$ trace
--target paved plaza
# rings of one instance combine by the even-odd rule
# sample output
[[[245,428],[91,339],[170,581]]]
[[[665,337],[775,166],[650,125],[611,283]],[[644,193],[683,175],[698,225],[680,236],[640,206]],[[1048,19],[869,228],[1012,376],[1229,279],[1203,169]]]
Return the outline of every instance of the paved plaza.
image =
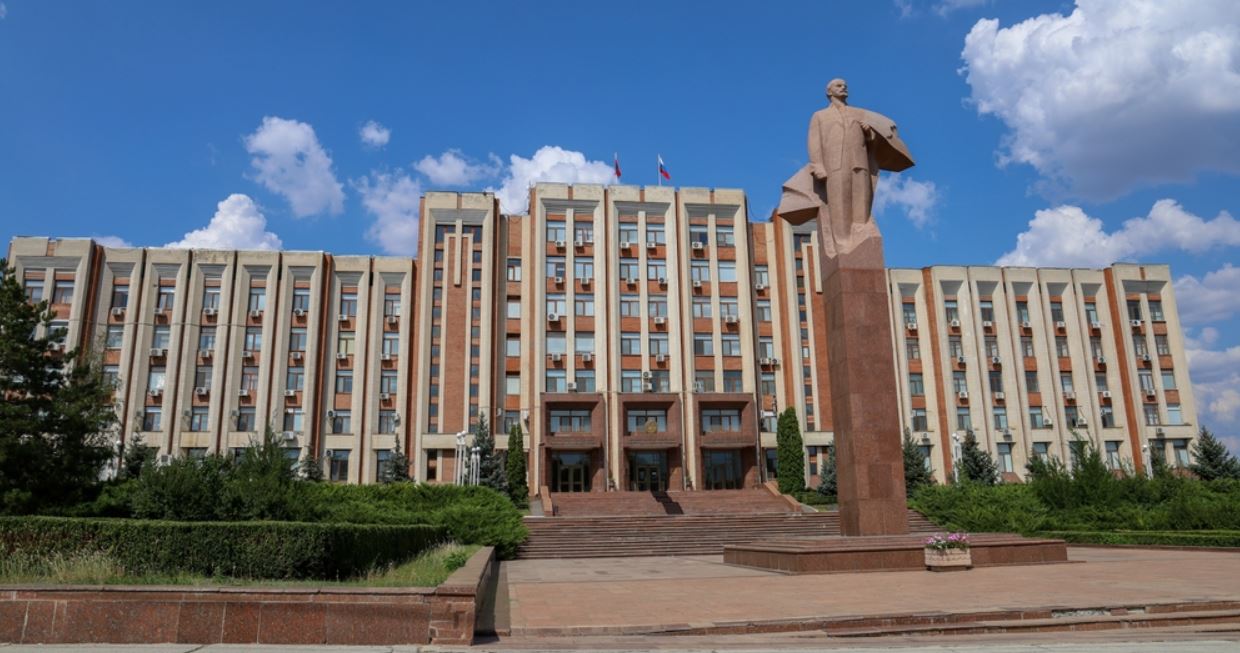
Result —
[[[952,613],[1049,608],[1065,611],[1206,601],[1240,601],[1240,553],[1071,547],[1068,564],[979,568],[949,575],[926,572],[880,572],[821,575],[792,575],[724,565],[720,556],[562,560],[518,560],[504,563],[509,600],[509,623],[513,637],[621,635],[663,632],[740,623],[769,623],[849,617],[922,613]]]

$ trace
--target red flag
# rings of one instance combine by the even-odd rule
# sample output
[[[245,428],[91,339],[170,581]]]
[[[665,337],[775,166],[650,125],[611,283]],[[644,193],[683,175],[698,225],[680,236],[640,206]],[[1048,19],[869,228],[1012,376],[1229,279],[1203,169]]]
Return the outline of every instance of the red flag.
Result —
[[[665,164],[660,155],[658,158],[658,171],[662,178],[670,181],[670,174]]]
[[[618,158],[618,152],[613,157],[614,174],[617,180],[621,178],[621,169],[620,164]]]

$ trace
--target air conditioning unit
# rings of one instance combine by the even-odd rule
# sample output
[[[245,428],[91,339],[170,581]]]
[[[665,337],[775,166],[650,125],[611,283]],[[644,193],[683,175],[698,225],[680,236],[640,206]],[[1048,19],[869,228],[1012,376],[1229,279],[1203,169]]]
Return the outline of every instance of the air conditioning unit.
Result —
[[[655,316],[653,319],[653,323],[656,325],[662,325],[666,324],[666,318],[662,316]]]
[[[1043,423],[1043,427],[1046,428],[1053,428],[1054,424],[1052,420],[1050,419],[1046,419]]]
[[[1099,321],[1091,321],[1090,324],[1091,329],[1100,329],[1102,325]]]
[[[163,357],[167,355],[167,350],[162,348],[153,348],[149,350],[150,357]]]
[[[641,375],[643,379],[651,379],[653,375],[651,371],[643,371]]]
[[[1086,418],[1078,417],[1075,424],[1078,427],[1086,427],[1088,424]]]
[[[956,361],[959,365],[963,365],[962,366],[966,364],[966,360],[965,356],[961,355],[956,357]]]
[[[992,356],[990,360],[993,365],[997,365],[1001,364],[1001,360],[999,356]]]
[[[702,286],[702,282],[699,280],[694,280],[692,283],[692,287],[696,289],[700,289]]]
[[[1064,391],[1063,394],[1065,400],[1073,400],[1075,399],[1075,395],[1073,391]]]
[[[125,308],[121,307],[116,307],[111,309],[111,315],[115,317],[122,317],[125,313]]]
[[[547,318],[548,322],[559,322],[560,316],[556,313],[548,313]]]
[[[1055,328],[1058,329],[1065,329],[1066,327],[1066,322],[1062,321],[1056,321],[1055,324]]]
[[[558,249],[564,249],[566,246],[566,241],[564,240],[558,240],[554,241],[554,246]]]
[[[566,390],[569,392],[577,392],[577,386],[576,382],[570,382],[572,381],[566,383]]]
[[[209,391],[208,387],[203,387],[195,387],[194,392],[196,396],[204,396],[208,395]]]
[[[292,442],[298,440],[298,432],[294,431],[283,431],[283,439],[288,442]]]
[[[644,383],[643,384],[643,391],[648,392],[652,392],[654,387],[652,383],[648,382]]]
[[[993,398],[997,401],[1001,401],[1005,399],[1005,393],[1001,391],[997,391],[993,393]]]
[[[991,321],[983,321],[982,324],[983,328],[992,328],[993,326],[993,322]]]
[[[256,357],[257,353],[252,350],[243,350],[243,358],[248,359],[252,359]]]
[[[250,390],[247,388],[241,388],[238,392],[238,397],[250,397]]]
[[[1104,364],[1106,363],[1106,359],[1104,355],[1099,355],[1095,357],[1095,359],[1098,364]]]
[[[667,355],[660,353],[655,356],[656,362],[660,364],[665,363],[667,359]]]
[[[346,360],[348,357],[348,353],[341,351],[342,352],[337,352],[336,357],[339,360]]]
[[[967,400],[968,398],[968,392],[966,391],[959,391],[957,394],[958,399]]]
[[[304,317],[306,314],[306,310],[301,308],[297,308],[293,310],[293,315],[296,317]]]
[[[739,320],[738,316],[732,315],[725,315],[722,321],[726,324],[738,324]]]
[[[1150,362],[1151,360],[1151,355],[1147,353],[1141,356],[1143,362]]]
[[[581,354],[581,360],[584,362],[593,362],[593,354],[588,352]]]
[[[1157,392],[1153,388],[1149,388],[1144,391],[1146,396],[1149,397],[1156,397]]]
[[[342,322],[350,320],[350,316],[344,313],[338,315],[338,321]]]
[[[300,361],[303,357],[303,352],[299,351],[291,351],[290,354],[291,359],[295,361]]]
[[[658,285],[662,286],[666,286],[668,282],[666,277],[659,277],[657,280]]]
[[[758,283],[754,285],[754,290],[757,292],[761,292],[766,290],[767,288],[766,284]]]
[[[1133,327],[1139,327],[1143,326],[1143,321],[1138,319],[1132,319],[1134,320],[1130,320],[1130,325]]]
[[[1112,395],[1110,391],[1108,390],[1104,390],[1100,392],[1101,398],[1106,399],[1110,399]]]
[[[553,279],[553,283],[556,285],[563,285],[564,281],[564,277],[562,276],[554,276]]]
[[[905,323],[906,330],[911,331],[916,331],[918,327],[917,322],[913,321],[909,321]]]
[[[168,454],[161,454],[156,457],[156,466],[163,467],[168,465],[173,462],[173,456]]]
[[[576,248],[580,248],[584,247],[585,243],[584,239],[580,238],[579,238],[575,240],[575,246]]]
[[[380,392],[379,397],[380,401],[389,401],[391,398],[391,393],[387,392]]]
[[[562,361],[563,355],[559,353],[553,353],[549,355],[553,363],[558,363]]]
[[[291,398],[296,397],[297,391],[293,389],[286,389],[283,395],[287,398]]]
[[[201,349],[197,351],[199,358],[208,359],[213,356],[213,350],[209,349]]]
[[[160,396],[164,393],[162,388],[152,388],[148,390],[149,396],[156,397]]]
[[[629,241],[621,241],[620,246],[621,249],[628,249],[632,247],[633,243]]]
[[[386,322],[391,325],[395,325],[399,323],[399,315],[394,314],[386,316]]]
[[[254,309],[249,312],[250,318],[259,318],[262,316],[263,312],[261,309]]]
[[[696,250],[704,250],[705,246],[705,243],[699,242],[693,242],[691,245],[691,249]]]
[[[648,241],[646,245],[648,249],[654,249],[658,247],[659,243],[658,243],[654,241]]]
[[[695,381],[693,387],[694,392],[700,393],[704,391],[704,383],[701,381]]]
[[[582,287],[589,287],[592,282],[592,277],[585,277],[580,279],[580,284],[581,282]]]
[[[217,309],[212,307],[204,308],[202,312],[204,316],[213,317],[217,315]]]
[[[777,359],[768,357],[764,357],[759,359],[759,366],[772,366],[776,364]]]
[[[950,327],[955,328],[959,328],[961,325],[960,320],[956,319],[954,319],[950,321]]]
[[[1029,321],[1022,321],[1021,323],[1021,327],[1025,329],[1027,329],[1031,328],[1031,322]]]

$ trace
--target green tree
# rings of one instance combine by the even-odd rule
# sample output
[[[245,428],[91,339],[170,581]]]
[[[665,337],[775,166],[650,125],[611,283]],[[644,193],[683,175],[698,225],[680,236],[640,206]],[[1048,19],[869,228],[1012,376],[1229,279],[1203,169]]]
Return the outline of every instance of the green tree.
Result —
[[[795,410],[789,406],[780,416],[777,427],[777,478],[780,493],[791,494],[805,490],[806,485],[805,476],[805,454],[803,442]]]
[[[223,493],[225,519],[254,520],[288,520],[293,512],[291,487],[295,478],[295,470],[273,428],[268,423],[261,438],[252,440],[233,463]]]
[[[1195,461],[1190,467],[1191,471],[1200,479],[1207,481],[1223,478],[1228,479],[1240,479],[1240,462],[1229,453],[1225,445],[1203,426],[1200,431],[1198,440],[1192,445],[1192,451]]]
[[[824,496],[834,498],[838,497],[838,485],[835,446],[828,447],[828,455],[823,465],[820,470],[820,482],[817,488],[818,493]]]
[[[103,378],[100,364],[76,349],[61,353],[60,343],[65,334],[51,325],[55,316],[47,302],[30,303],[14,271],[0,258],[0,398],[0,512],[25,513],[81,502],[97,487],[100,469],[111,456],[106,434],[114,425],[117,417],[111,403],[113,387]]]
[[[996,485],[999,481],[999,476],[995,462],[988,452],[981,449],[971,428],[966,434],[962,447],[959,475],[961,480],[979,483],[986,485]]]
[[[478,450],[479,471],[478,475],[479,485],[490,488],[507,495],[507,486],[504,463],[497,454],[495,448],[495,442],[486,415],[480,415],[474,433],[473,447]]]
[[[388,461],[379,471],[379,480],[384,483],[397,482],[406,482],[411,480],[409,460],[402,448],[401,443],[398,437],[395,446]]]
[[[526,453],[524,449],[523,434],[519,425],[514,424],[509,431],[506,465],[506,478],[508,482],[508,493],[515,506],[522,508],[527,506],[529,502],[526,465]]]
[[[311,482],[320,482],[324,480],[325,476],[323,469],[324,465],[323,458],[315,456],[308,452],[298,461],[296,468],[296,475],[299,479]]]
[[[919,446],[912,437],[910,430],[906,428],[904,432],[902,445],[904,472],[906,487],[906,494],[911,497],[916,489],[933,484],[934,480],[930,471],[927,467],[927,460]]]
[[[118,472],[118,476],[121,480],[141,477],[142,472],[154,463],[156,456],[156,449],[147,446],[141,433],[135,432],[123,445],[121,459],[121,465]]]

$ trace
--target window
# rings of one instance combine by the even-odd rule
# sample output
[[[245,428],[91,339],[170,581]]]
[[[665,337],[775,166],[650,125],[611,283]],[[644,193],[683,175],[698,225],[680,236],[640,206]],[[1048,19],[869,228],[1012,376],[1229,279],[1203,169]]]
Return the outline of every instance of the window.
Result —
[[[44,280],[41,278],[29,278],[24,281],[25,292],[27,299],[32,303],[37,303],[42,301],[44,293]]]
[[[118,308],[123,309],[127,307],[129,293],[129,289],[128,285],[114,285],[112,290],[110,307],[114,309]]]
[[[775,358],[775,349],[772,336],[763,336],[759,338],[758,349],[758,358]]]
[[[1095,360],[1099,360],[1103,355],[1102,343],[1101,338],[1094,336],[1090,338],[1090,351]]]
[[[1183,468],[1188,467],[1190,463],[1188,441],[1187,439],[1176,439],[1172,441],[1175,465],[1178,467]]]
[[[992,393],[996,393],[1003,392],[1003,387],[1002,372],[995,370],[993,370],[988,373],[989,388]]]
[[[521,305],[519,299],[508,298],[506,305],[506,319],[521,319]]]
[[[241,381],[241,390],[248,392],[250,396],[254,395],[257,389],[258,383],[258,367],[252,366],[247,366],[242,368]]]
[[[1091,325],[1095,325],[1100,324],[1100,320],[1097,308],[1097,304],[1091,301],[1085,303],[1085,308],[1086,318]]]
[[[1014,472],[1013,458],[1012,453],[1012,443],[997,443],[998,461],[998,471],[1002,473],[1010,473]]]
[[[691,281],[710,282],[711,278],[709,263],[705,261],[695,260],[691,262]]]
[[[718,273],[720,282],[737,282],[737,271],[735,261],[718,261]]]
[[[355,317],[357,313],[357,295],[356,291],[341,292],[339,303],[339,314],[348,318]]]
[[[566,276],[566,261],[564,257],[546,257],[546,276],[549,278],[557,277],[562,278]]]
[[[945,318],[949,324],[959,321],[960,317],[958,307],[956,300],[953,299],[944,301],[944,308]]]
[[[588,243],[593,243],[594,239],[593,230],[593,223],[585,220],[576,220],[573,227],[575,240],[583,244]]]
[[[716,224],[716,245],[722,247],[735,247],[735,239],[734,228],[729,225]]]
[[[288,390],[300,391],[304,389],[304,379],[305,371],[303,367],[289,367],[286,374],[286,381],[285,388]],[[206,370],[206,375],[203,380],[204,387],[209,381],[210,373],[210,368],[201,366],[197,369],[200,371]]]
[[[621,258],[619,268],[619,277],[623,280],[635,280],[640,278],[640,271],[638,259],[632,258]]]
[[[1026,370],[1025,375],[1026,389],[1028,393],[1036,393],[1040,392],[1037,372],[1032,370]]]
[[[1008,428],[1008,420],[1006,410],[1006,408],[1002,406],[996,406],[992,408],[993,426],[998,431],[1006,431]]]
[[[567,241],[567,231],[565,222],[557,221],[548,221],[546,224],[546,239],[548,242]]]
[[[252,432],[256,431],[256,416],[255,407],[243,407],[239,408],[236,420],[236,430],[243,432]]]
[[[626,412],[626,432],[630,433],[641,432],[648,432],[652,423],[654,432],[667,432],[667,418],[666,411],[662,409],[631,409]]]
[[[666,244],[665,229],[664,224],[655,222],[648,221],[646,225],[646,243],[649,245],[662,245]]]
[[[1174,371],[1172,370],[1162,370],[1161,375],[1161,383],[1163,391],[1170,390],[1176,390],[1177,388]]]
[[[302,432],[304,424],[304,412],[300,409],[290,409],[285,411],[283,421],[283,431],[290,432]]]
[[[505,410],[503,417],[503,427],[505,432],[511,432],[512,428],[516,427],[520,428],[520,415],[519,411],[513,410]]]
[[[380,410],[378,416],[377,433],[384,434],[391,434],[395,433],[398,420],[395,411],[391,410]]]
[[[148,375],[148,379],[147,388],[149,393],[154,394],[160,393],[164,390],[166,381],[166,368],[162,366],[157,366],[149,368]]]
[[[596,378],[595,371],[591,369],[584,369],[575,371],[575,380],[578,392],[596,392]]]
[[[342,482],[347,481],[348,477],[349,458],[350,450],[332,450],[329,460],[329,480],[333,482]]]
[[[1033,452],[1033,456],[1043,461],[1049,461],[1050,457],[1049,450],[1049,443],[1045,442],[1034,442],[1032,446]]]
[[[1142,391],[1148,394],[1155,392],[1152,374],[1151,370],[1139,370],[1138,373],[1139,381],[1139,385]]]
[[[1160,424],[1158,409],[1157,404],[1144,404],[1144,417],[1146,425],[1155,426]]]
[[[660,355],[667,355],[670,353],[668,333],[650,332],[648,340],[649,355],[653,356]]]
[[[294,288],[292,299],[292,308],[295,312],[300,311],[305,312],[309,310],[310,306],[310,288]]]
[[[901,304],[901,309],[904,322],[907,325],[911,325],[915,326],[917,324],[916,303],[906,301]]]
[[[1128,300],[1126,305],[1129,318],[1129,320],[1142,321],[1143,319],[1140,300]]]
[[[1000,351],[998,345],[997,337],[993,336],[987,336],[984,340],[985,351],[987,356],[991,358],[998,358],[1000,355]]]
[[[759,322],[770,322],[772,319],[772,310],[770,300],[758,300],[755,302],[756,320]]]
[[[74,280],[55,280],[53,288],[52,304],[69,304],[73,302],[74,288]]]
[[[641,372],[637,370],[621,370],[621,387],[620,391],[628,393],[637,392],[641,392],[643,380],[641,376]]]
[[[695,372],[694,385],[695,390],[699,392],[716,392],[715,381],[715,375],[713,370],[699,370]]]
[[[667,299],[667,295],[650,295],[648,301],[648,315],[651,317],[667,317],[668,312]]]
[[[627,222],[619,224],[619,240],[623,243],[638,243],[638,227],[636,223]]]
[[[703,409],[700,414],[703,433],[720,432],[737,432],[741,430],[741,424],[740,409]]]
[[[753,265],[754,275],[753,280],[756,285],[761,285],[769,288],[770,284],[768,266],[764,265]]]
[[[1144,335],[1137,333],[1133,333],[1133,341],[1134,353],[1137,357],[1142,358],[1149,355],[1148,347]]]
[[[928,428],[928,423],[926,410],[923,408],[915,408],[912,410],[911,421],[912,430],[921,431],[926,431]]]
[[[992,300],[981,300],[979,303],[979,311],[981,319],[985,322],[994,322],[994,308]]]
[[[1050,303],[1051,317],[1053,322],[1057,323],[1064,322],[1065,320],[1064,312],[1062,303],[1057,301],[1053,301]]]
[[[1157,322],[1161,322],[1165,321],[1165,317],[1163,311],[1161,300],[1149,300],[1148,305],[1151,321]]]
[[[1171,353],[1168,339],[1166,335],[1155,335],[1155,345],[1156,351],[1159,356],[1170,356]]]
[[[1101,405],[1100,410],[1101,424],[1103,428],[1115,428],[1115,420],[1113,408],[1108,405]]]
[[[122,347],[124,335],[124,327],[120,325],[108,325],[105,337],[105,348],[112,350],[119,349]]]
[[[381,354],[390,358],[399,355],[399,334],[394,332],[384,332],[382,337],[381,346]]]
[[[720,339],[721,347],[721,353],[723,356],[736,357],[741,356],[741,347],[739,334],[722,334]]]
[[[1018,301],[1016,304],[1017,319],[1022,325],[1031,322],[1031,318],[1028,303],[1027,301]]]
[[[641,354],[641,344],[640,333],[636,332],[621,332],[620,344],[621,354],[624,355],[636,356]]]
[[[594,296],[591,294],[576,294],[574,300],[576,316],[584,316],[591,317],[595,315]]]
[[[1067,426],[1070,428],[1078,426],[1083,426],[1083,420],[1080,416],[1079,410],[1077,406],[1072,404],[1068,404],[1064,406],[1065,418],[1067,422]]]
[[[949,354],[952,358],[959,359],[964,357],[964,352],[961,336],[949,336]]]
[[[690,242],[693,243],[700,243],[704,246],[708,244],[709,240],[708,230],[708,226],[704,224],[691,224],[689,228]]]
[[[967,392],[966,372],[957,370],[953,372],[952,378],[953,386],[953,392],[958,393]]]
[[[102,365],[102,375],[105,386],[113,389],[117,388],[119,381],[119,365]]]
[[[595,337],[593,332],[583,331],[579,331],[575,334],[574,343],[574,352],[580,354],[595,352]]]
[[[1021,339],[1021,348],[1023,357],[1028,358],[1033,358],[1035,354],[1034,346],[1032,337],[1022,336]]]
[[[353,377],[352,370],[337,370],[335,377],[335,392],[338,394],[348,394],[352,393],[353,387]]]
[[[567,353],[566,336],[565,332],[547,332],[545,338],[545,349],[547,354],[558,354],[562,355]]]
[[[545,377],[545,392],[554,393],[562,393],[567,391],[567,379],[566,370],[560,369],[547,369]]]
[[[162,426],[162,411],[161,407],[155,406],[146,406],[143,412],[142,423],[142,430],[148,432],[161,430]]]
[[[965,406],[961,406],[956,408],[956,429],[959,431],[967,431],[972,430],[971,412],[969,407]]]
[[[637,295],[629,295],[627,294],[620,297],[620,315],[623,317],[640,317],[640,297]]]
[[[693,346],[694,354],[698,356],[711,356],[714,354],[713,341],[713,337],[709,334],[695,334]]]
[[[207,406],[194,406],[191,410],[189,430],[192,432],[203,432],[209,430],[209,411]]]
[[[1099,392],[1109,391],[1107,376],[1105,373],[1097,373],[1095,376],[1095,384]]]
[[[1060,373],[1060,380],[1061,390],[1066,394],[1073,392],[1073,381],[1071,373]]]
[[[920,349],[918,340],[915,338],[909,338],[905,340],[906,356],[907,360],[920,360]]]
[[[389,291],[385,291],[383,301],[383,315],[386,317],[398,317],[401,313],[401,301],[399,292]]]
[[[775,397],[777,392],[775,374],[766,372],[760,374],[759,389],[759,395],[766,396]]]
[[[266,297],[265,288],[261,287],[250,287],[249,292],[247,306],[247,310],[251,312],[258,311],[260,312],[265,310]]]
[[[522,280],[521,267],[521,262],[520,258],[510,258],[507,259],[506,266],[506,280],[512,282],[518,282]]]
[[[592,280],[594,276],[594,264],[592,259],[582,257],[574,259],[574,272],[575,278],[584,281]]]
[[[713,314],[712,311],[711,297],[694,296],[692,302],[692,314],[694,318],[711,318]]]
[[[1183,425],[1183,419],[1182,410],[1180,404],[1167,404],[1167,419],[1166,424],[1174,426]]]
[[[306,350],[307,336],[307,330],[303,327],[295,327],[290,329],[289,342],[289,352],[303,352]]]
[[[1064,336],[1056,336],[1055,340],[1057,356],[1060,358],[1066,358],[1070,357],[1070,352],[1068,343],[1068,339]]]
[[[924,385],[922,373],[909,373],[909,388],[911,396],[924,396]]]
[[[573,410],[551,410],[549,418],[549,428],[552,433],[574,432],[585,433],[591,431],[591,414],[589,410],[583,409],[575,409]]]
[[[743,376],[741,371],[737,370],[725,370],[723,373],[723,392],[738,393],[743,392]]]
[[[1105,462],[1108,468],[1112,470],[1116,470],[1120,469],[1122,465],[1122,461],[1120,457],[1120,451],[1121,441],[1107,441],[1104,443],[1105,449]]]
[[[165,350],[169,349],[170,343],[170,327],[166,326],[156,326],[153,331],[152,344],[152,348]]]
[[[670,381],[671,379],[669,370],[651,370],[650,384],[653,390],[659,392],[670,392],[671,388]]]
[[[387,393],[394,396],[398,391],[398,374],[396,370],[383,370],[381,373],[379,389],[381,393]]]
[[[1034,406],[1029,408],[1029,419],[1031,428],[1040,429],[1050,427],[1045,417],[1044,411],[1042,406]]]
[[[343,331],[338,334],[337,343],[337,353],[342,353],[348,355],[354,354],[355,333],[351,331]]]
[[[510,335],[506,337],[505,346],[505,355],[508,357],[520,357],[520,336]]]

